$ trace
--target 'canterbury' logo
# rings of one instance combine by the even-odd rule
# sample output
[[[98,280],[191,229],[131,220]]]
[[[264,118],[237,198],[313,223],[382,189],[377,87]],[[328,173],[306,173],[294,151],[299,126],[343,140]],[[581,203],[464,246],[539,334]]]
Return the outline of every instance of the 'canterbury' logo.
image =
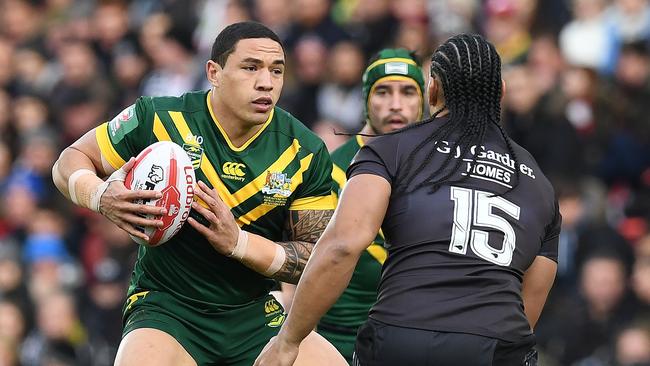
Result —
[[[280,308],[280,307],[275,300],[276,299],[272,299],[265,302],[264,309],[265,307],[265,313],[268,314],[273,313],[281,309]]]
[[[223,173],[232,176],[243,177],[246,173],[242,170],[246,168],[246,166],[245,165],[241,163],[227,162],[222,165]]]

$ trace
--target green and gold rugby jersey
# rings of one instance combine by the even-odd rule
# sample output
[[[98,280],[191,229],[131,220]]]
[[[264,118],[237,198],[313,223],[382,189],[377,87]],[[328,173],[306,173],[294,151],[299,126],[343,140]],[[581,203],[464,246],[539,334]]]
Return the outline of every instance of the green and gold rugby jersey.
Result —
[[[275,241],[282,241],[284,225],[290,210],[329,210],[335,207],[331,178],[332,164],[324,143],[293,116],[276,106],[258,133],[239,148],[233,145],[215,117],[209,102],[210,92],[191,92],[179,97],[143,97],[112,120],[96,128],[96,136],[102,155],[116,169],[151,144],[163,140],[173,141],[184,148],[192,160],[197,179],[216,189],[223,201],[231,210],[239,226],[248,231]],[[129,296],[148,290],[165,291],[201,308],[212,309],[216,306],[240,305],[266,296],[274,281],[215,251],[203,236],[187,224],[169,242],[157,247],[140,247],[129,289]],[[200,221],[206,221],[192,210],[191,216]]]
[[[363,324],[368,318],[368,312],[377,299],[377,290],[380,279],[381,267],[387,256],[387,251],[383,248],[384,240],[380,232],[372,243],[361,256],[348,286],[335,304],[321,319],[321,323],[345,327],[356,328]],[[346,179],[346,170],[354,157],[364,143],[360,136],[356,136],[334,151],[331,156],[333,163],[332,177],[334,181],[334,192],[338,195],[345,185]]]

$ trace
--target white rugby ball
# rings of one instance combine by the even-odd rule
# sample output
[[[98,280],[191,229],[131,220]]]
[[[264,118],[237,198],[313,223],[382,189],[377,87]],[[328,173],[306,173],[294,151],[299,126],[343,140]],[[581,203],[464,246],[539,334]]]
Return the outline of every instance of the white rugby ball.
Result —
[[[141,200],[134,202],[152,206],[163,207],[167,210],[163,216],[145,215],[146,219],[157,219],[162,220],[164,225],[160,228],[148,227],[136,227],[136,229],[146,234],[149,238],[148,242],[131,234],[132,239],[141,245],[156,246],[166,242],[178,232],[186,221],[190,212],[194,194],[195,174],[190,158],[180,146],[170,141],[163,141],[152,144],[142,151],[137,157],[134,165],[127,175],[124,183],[127,189],[136,190],[156,190],[162,193],[162,198],[145,201]]]

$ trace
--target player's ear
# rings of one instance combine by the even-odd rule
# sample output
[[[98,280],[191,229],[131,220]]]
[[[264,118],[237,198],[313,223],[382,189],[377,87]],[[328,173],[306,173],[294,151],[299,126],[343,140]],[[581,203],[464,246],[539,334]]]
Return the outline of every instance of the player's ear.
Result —
[[[218,86],[221,72],[223,71],[222,67],[216,62],[212,60],[208,60],[206,64],[206,75],[208,80],[213,87],[214,87]]]
[[[436,81],[435,77],[431,76],[428,81],[427,89],[428,97],[428,102],[429,106],[434,106],[437,104],[438,94],[438,84]]]

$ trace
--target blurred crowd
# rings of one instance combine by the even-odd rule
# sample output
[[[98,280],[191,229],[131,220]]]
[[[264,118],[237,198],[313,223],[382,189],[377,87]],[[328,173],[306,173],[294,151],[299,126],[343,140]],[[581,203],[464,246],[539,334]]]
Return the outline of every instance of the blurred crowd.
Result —
[[[542,365],[650,365],[650,3],[646,0],[117,0],[0,0],[0,366],[111,365],[121,333],[121,309],[137,247],[127,235],[100,216],[72,206],[52,186],[50,169],[60,150],[101,122],[111,118],[141,95],[180,95],[186,90],[207,89],[203,68],[216,34],[230,23],[248,19],[261,21],[278,33],[284,42],[288,67],[280,104],[322,137],[331,151],[348,138],[332,131],[357,132],[362,126],[361,76],[367,59],[380,48],[401,46],[418,52],[424,63],[439,42],[458,32],[481,33],[494,43],[502,57],[507,90],[503,103],[503,122],[513,139],[531,152],[555,186],[563,219],[557,280],[537,329]]]

